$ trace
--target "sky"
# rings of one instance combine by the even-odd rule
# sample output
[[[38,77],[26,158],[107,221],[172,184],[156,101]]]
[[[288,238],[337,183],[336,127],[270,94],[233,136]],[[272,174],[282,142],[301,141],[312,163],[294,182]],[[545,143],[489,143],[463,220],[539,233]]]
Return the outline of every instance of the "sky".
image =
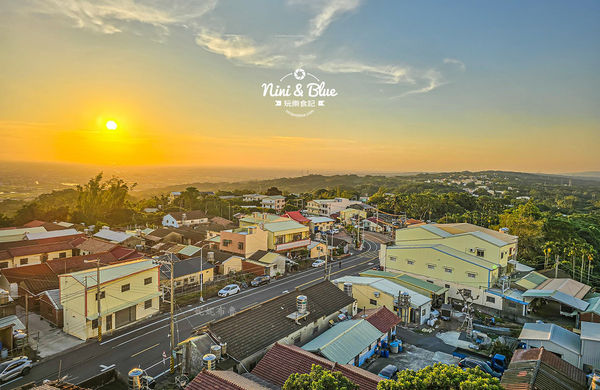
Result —
[[[0,0],[0,160],[65,162],[124,166],[167,165],[301,169],[358,172],[401,172],[493,169],[550,173],[600,171],[600,1],[497,1],[297,0],[280,1],[206,0],[135,1],[131,0]],[[311,100],[306,96],[277,98],[263,95],[263,84],[305,86],[313,76],[338,95],[321,98],[325,105],[309,109],[278,107],[274,101]],[[306,79],[295,79],[295,69],[305,69]],[[106,129],[107,121],[117,122],[117,130]],[[285,110],[307,114],[292,116]]]

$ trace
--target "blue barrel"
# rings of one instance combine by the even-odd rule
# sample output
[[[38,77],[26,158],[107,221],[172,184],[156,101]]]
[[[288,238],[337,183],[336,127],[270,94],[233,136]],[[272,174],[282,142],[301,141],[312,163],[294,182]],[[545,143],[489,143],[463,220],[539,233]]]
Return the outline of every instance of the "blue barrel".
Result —
[[[399,345],[398,341],[393,341],[389,343],[390,348],[390,352],[393,354],[395,354],[399,352]]]
[[[384,357],[387,358],[389,357],[389,350],[385,350],[384,353]]]

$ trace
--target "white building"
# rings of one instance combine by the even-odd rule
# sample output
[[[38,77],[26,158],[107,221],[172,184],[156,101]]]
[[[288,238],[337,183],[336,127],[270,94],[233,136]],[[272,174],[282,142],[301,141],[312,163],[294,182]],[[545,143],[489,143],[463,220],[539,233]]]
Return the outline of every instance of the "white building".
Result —
[[[318,199],[307,202],[307,210],[308,214],[324,216],[328,217],[333,214],[338,213],[352,205],[356,204],[360,204],[363,202],[348,199],[344,198],[337,198],[333,199]]]
[[[192,226],[201,224],[208,223],[208,218],[205,213],[199,210],[191,210],[193,211],[179,212],[172,212],[164,216],[162,221],[162,225],[166,227],[168,226],[178,228],[182,226]]]

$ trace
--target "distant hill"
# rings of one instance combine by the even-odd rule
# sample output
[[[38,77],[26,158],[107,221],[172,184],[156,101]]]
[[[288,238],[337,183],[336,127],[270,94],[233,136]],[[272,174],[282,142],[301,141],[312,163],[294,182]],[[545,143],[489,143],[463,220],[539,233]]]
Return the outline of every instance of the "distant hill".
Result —
[[[246,190],[250,192],[263,192],[268,188],[274,186],[284,191],[292,193],[311,192],[322,188],[361,189],[366,193],[374,193],[380,187],[392,189],[409,185],[416,191],[434,187],[434,185],[422,186],[428,180],[455,178],[470,174],[475,177],[486,177],[493,178],[508,182],[516,182],[526,184],[569,185],[593,185],[598,184],[595,178],[577,177],[562,175],[500,171],[483,171],[473,172],[466,171],[462,172],[427,173],[390,175],[359,175],[355,174],[339,175],[311,175],[295,177],[285,177],[272,179],[231,182],[193,182],[186,184],[167,186],[141,191],[134,195],[145,197],[173,191],[181,191],[188,187],[195,187],[202,191],[223,191]]]

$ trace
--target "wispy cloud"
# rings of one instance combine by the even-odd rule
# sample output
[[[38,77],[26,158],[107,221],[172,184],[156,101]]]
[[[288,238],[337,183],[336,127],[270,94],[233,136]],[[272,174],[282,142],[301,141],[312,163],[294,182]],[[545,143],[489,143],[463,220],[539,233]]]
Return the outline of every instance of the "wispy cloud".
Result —
[[[320,37],[337,17],[344,13],[352,11],[359,7],[361,0],[326,0],[316,2],[313,8],[317,9],[317,14],[310,20],[307,34],[300,40],[295,43],[296,46],[301,46],[314,41]],[[304,5],[307,2],[303,1]]]
[[[446,64],[450,64],[458,66],[460,70],[465,71],[466,69],[466,65],[461,61],[456,59],[450,58],[446,58],[442,61]]]
[[[114,34],[136,29],[141,26],[151,26],[157,31],[161,40],[168,35],[172,27],[183,27],[192,34],[197,45],[210,52],[222,56],[239,65],[284,69],[288,70],[300,66],[334,74],[359,74],[376,82],[398,87],[406,91],[391,97],[397,98],[431,91],[444,84],[442,74],[437,69],[419,69],[407,65],[368,63],[350,58],[342,60],[323,60],[323,53],[319,53],[312,44],[323,36],[332,23],[343,15],[354,11],[360,7],[362,0],[289,0],[288,5],[308,7],[314,15],[307,21],[306,34],[279,34],[258,42],[248,35],[224,33],[225,25],[218,29],[211,29],[206,22],[217,4],[218,0],[197,1],[185,0],[28,0],[33,3],[32,12],[61,15],[73,21],[77,27],[107,34]],[[463,71],[467,68],[462,61],[452,58],[445,58],[442,63],[456,66]]]
[[[150,25],[156,28],[161,35],[168,34],[170,26],[182,25],[205,14],[215,8],[216,0],[210,0],[198,2],[192,2],[188,0],[152,1],[143,2],[132,0],[35,0],[34,12],[61,15],[71,19],[77,27],[89,29],[107,34],[122,32],[126,27],[136,23]]]

